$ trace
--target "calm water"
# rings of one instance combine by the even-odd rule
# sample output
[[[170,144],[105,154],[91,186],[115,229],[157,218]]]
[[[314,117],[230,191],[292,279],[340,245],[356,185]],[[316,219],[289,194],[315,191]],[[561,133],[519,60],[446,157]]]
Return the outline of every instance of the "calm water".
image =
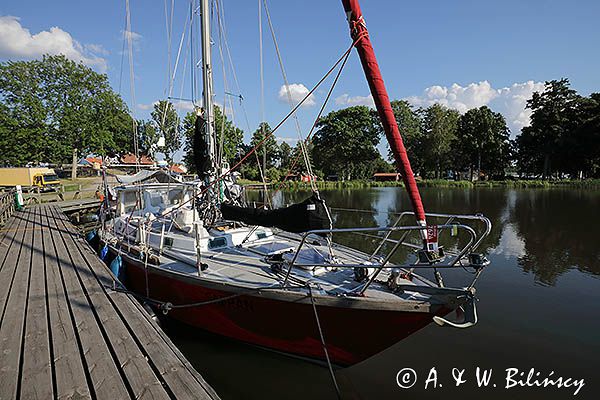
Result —
[[[474,328],[459,330],[431,325],[385,351],[360,364],[335,372],[346,399],[398,399],[451,397],[496,399],[515,398],[572,398],[575,388],[505,388],[506,369],[514,366],[527,374],[534,367],[540,381],[554,371],[553,377],[585,379],[585,384],[576,398],[599,398],[600,390],[600,251],[598,230],[600,226],[600,191],[551,189],[518,190],[504,189],[423,189],[422,194],[426,209],[432,212],[459,213],[482,212],[492,220],[493,230],[483,246],[492,263],[483,274],[477,286],[479,322]],[[327,368],[245,345],[171,323],[166,326],[169,334],[192,363],[224,399],[335,399]],[[391,222],[389,212],[409,209],[408,199],[403,190],[396,187],[326,191],[322,193],[330,206],[371,210],[377,213],[334,212],[337,226],[382,226]],[[401,389],[396,382],[396,375],[402,368],[412,368],[418,373],[418,382],[410,389]],[[497,387],[478,388],[475,378],[476,367],[493,370],[491,382],[497,382]],[[277,193],[275,202],[284,204],[305,198],[307,193]],[[439,387],[424,389],[425,381],[432,367],[436,368]],[[452,368],[465,369],[463,377],[468,381],[456,389],[452,375]],[[355,240],[355,245],[367,246],[366,240]],[[355,334],[368,327],[357,324]],[[460,277],[452,275],[451,281]]]

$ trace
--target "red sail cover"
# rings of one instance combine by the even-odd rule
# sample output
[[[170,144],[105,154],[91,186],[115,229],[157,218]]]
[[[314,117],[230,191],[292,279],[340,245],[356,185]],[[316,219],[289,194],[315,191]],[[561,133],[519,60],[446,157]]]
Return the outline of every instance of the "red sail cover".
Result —
[[[356,46],[372,95],[388,141],[395,158],[396,164],[399,169],[411,201],[414,212],[418,223],[425,225],[425,214],[420,195],[399,130],[381,74],[362,14],[358,0],[342,0],[350,26],[352,39],[357,41]]]

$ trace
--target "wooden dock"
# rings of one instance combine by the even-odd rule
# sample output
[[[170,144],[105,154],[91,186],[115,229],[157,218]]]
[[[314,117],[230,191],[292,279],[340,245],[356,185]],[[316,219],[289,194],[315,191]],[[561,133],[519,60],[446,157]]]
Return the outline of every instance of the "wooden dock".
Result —
[[[217,395],[137,302],[131,296],[112,290],[113,280],[110,271],[80,236],[57,205],[40,205],[15,213],[0,230],[0,399],[131,399],[218,399]]]

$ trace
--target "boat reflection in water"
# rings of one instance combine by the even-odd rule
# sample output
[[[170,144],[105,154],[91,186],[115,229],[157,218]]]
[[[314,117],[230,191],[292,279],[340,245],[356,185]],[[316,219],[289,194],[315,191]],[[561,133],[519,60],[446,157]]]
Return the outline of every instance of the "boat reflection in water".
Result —
[[[492,231],[482,245],[492,265],[477,283],[481,323],[469,330],[444,329],[431,325],[362,363],[335,371],[344,397],[350,399],[439,398],[440,394],[465,398],[506,399],[508,395],[518,398],[564,399],[572,394],[558,389],[518,388],[508,390],[478,389],[469,383],[455,389],[451,374],[452,368],[465,368],[465,377],[473,379],[476,367],[494,370],[500,386],[504,370],[510,367],[535,368],[545,374],[552,371],[563,376],[586,378],[586,384],[577,397],[594,399],[597,360],[600,355],[597,333],[600,329],[600,249],[597,245],[597,236],[590,234],[600,222],[597,208],[600,203],[600,191],[563,189],[476,189],[422,188],[424,202],[434,208],[444,204],[450,212],[460,213],[471,209],[483,212],[492,220]],[[223,399],[276,399],[335,398],[335,394],[326,368],[199,331],[171,321],[162,326],[185,355],[216,389]],[[393,219],[387,212],[403,208],[409,200],[400,188],[329,190],[325,192],[336,222],[343,226],[383,226]],[[410,390],[400,389],[395,381],[397,372],[407,366],[419,372],[420,381]],[[424,390],[425,374],[435,365],[444,388]],[[277,205],[292,203],[306,197],[307,192],[277,192],[274,197]],[[363,238],[350,236],[344,239],[351,245],[363,250],[368,247]],[[573,220],[566,204],[589,216],[584,220]],[[337,212],[335,208],[370,209],[372,213]],[[250,192],[250,199],[260,200],[260,192]],[[356,333],[366,331],[370,327],[356,326]],[[456,280],[449,276],[446,280],[450,285]]]

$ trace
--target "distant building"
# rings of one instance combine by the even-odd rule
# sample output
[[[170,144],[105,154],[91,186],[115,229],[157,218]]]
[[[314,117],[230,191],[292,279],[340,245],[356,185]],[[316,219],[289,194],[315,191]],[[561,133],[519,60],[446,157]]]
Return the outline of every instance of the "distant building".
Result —
[[[308,174],[300,174],[292,173],[288,175],[286,180],[291,181],[299,181],[304,182],[317,181],[317,177],[313,175],[314,176],[312,176]]]
[[[402,178],[401,177],[400,173],[375,173],[372,178],[375,181],[398,181]]]
[[[176,174],[181,175],[186,174],[188,170],[187,169],[184,165],[178,164],[173,164],[169,167],[169,171]]]
[[[84,167],[90,167],[94,169],[100,169],[102,166],[103,162],[102,158],[96,157],[87,157],[79,160],[78,165]]]
[[[122,164],[126,164],[135,165],[136,163],[136,159],[135,155],[130,153],[131,154],[126,154],[122,156],[120,160]],[[157,163],[150,157],[145,155],[141,155],[139,158],[139,164],[142,165],[149,166],[153,166]]]

